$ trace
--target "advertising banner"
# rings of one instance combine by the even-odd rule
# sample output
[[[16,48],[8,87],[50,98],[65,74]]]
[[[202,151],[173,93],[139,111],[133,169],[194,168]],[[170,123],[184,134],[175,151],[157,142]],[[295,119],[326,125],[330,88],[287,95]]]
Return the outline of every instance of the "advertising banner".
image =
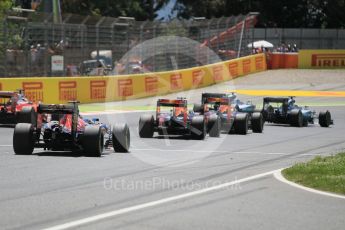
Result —
[[[132,75],[87,77],[48,77],[26,78],[0,78],[0,90],[11,90],[23,89],[27,97],[31,100],[36,102],[53,103],[66,103],[69,101],[77,100],[84,103],[115,101],[140,98],[165,94],[204,87],[233,79],[238,77],[257,72],[266,70],[266,59],[264,54],[259,54],[214,64],[186,69],[165,72],[149,73]]]
[[[304,69],[308,68],[323,69],[330,69],[345,68],[345,50],[300,50],[299,53],[299,58],[298,67]]]
[[[60,72],[64,71],[64,57],[60,55],[55,55],[51,57],[51,68],[52,72]]]

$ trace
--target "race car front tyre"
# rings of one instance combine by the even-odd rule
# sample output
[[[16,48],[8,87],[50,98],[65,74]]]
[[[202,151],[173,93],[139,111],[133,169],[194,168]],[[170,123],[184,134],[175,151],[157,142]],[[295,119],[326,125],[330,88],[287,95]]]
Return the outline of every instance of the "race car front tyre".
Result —
[[[236,113],[234,124],[234,130],[236,134],[245,135],[247,134],[248,130],[248,114],[244,113],[238,113],[237,115]]]
[[[195,116],[192,118],[191,125],[191,135],[193,139],[201,140],[205,139],[206,133],[207,132],[205,123],[204,116]]]
[[[128,152],[130,147],[130,131],[127,124],[115,124],[112,129],[112,133],[113,147],[115,152]]]
[[[16,155],[30,155],[33,153],[34,145],[34,138],[35,138],[33,125],[28,123],[20,123],[15,126],[13,137],[13,148]]]
[[[203,106],[200,104],[195,104],[194,103],[193,110],[195,113],[199,113],[202,114],[203,112]]]
[[[303,125],[303,115],[301,111],[302,110],[295,109],[291,111],[289,115],[290,119],[290,125],[296,127],[302,127]]]
[[[152,138],[154,133],[154,119],[153,115],[145,114],[140,117],[139,124],[139,136],[142,138]]]
[[[208,132],[210,137],[218,137],[220,136],[221,126],[221,121],[218,115],[213,114],[215,115],[210,116],[210,117],[208,121]]]
[[[320,112],[319,115],[319,123],[321,127],[329,127],[331,124],[331,113],[328,111],[324,112]]]
[[[29,106],[24,106],[21,111],[18,111],[16,115],[17,121],[17,123],[29,123],[36,127],[37,121],[37,114],[33,107]]]
[[[101,157],[102,151],[103,153],[104,141],[104,136],[102,131],[100,127],[96,126],[87,126],[86,125],[84,135],[83,133],[82,145],[85,155],[91,157]]]
[[[264,121],[262,113],[258,112],[256,112],[252,114],[251,121],[252,131],[255,133],[262,133],[263,131],[264,125]]]

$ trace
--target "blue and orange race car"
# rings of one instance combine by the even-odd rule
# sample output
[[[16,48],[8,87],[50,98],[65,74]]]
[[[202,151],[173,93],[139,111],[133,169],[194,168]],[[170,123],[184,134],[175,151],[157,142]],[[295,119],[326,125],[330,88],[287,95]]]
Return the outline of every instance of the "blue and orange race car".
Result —
[[[111,144],[116,152],[128,152],[130,144],[130,133],[127,124],[116,124],[110,129],[107,125],[94,121],[83,120],[79,113],[77,101],[69,104],[39,104],[37,110],[42,120],[35,125],[27,123],[20,123],[15,126],[13,137],[13,146],[15,154],[24,155],[32,154],[34,148],[42,148],[46,150],[57,151],[61,151],[84,152],[87,156],[100,157],[103,151],[104,147],[109,147]],[[105,145],[103,144],[106,138]]]
[[[159,135],[186,135],[190,136],[194,139],[198,139],[201,140],[205,138],[206,132],[206,127],[205,120],[203,115],[197,115],[192,112],[188,112],[187,104],[187,100],[183,98],[173,100],[167,99],[159,99],[157,102],[156,113],[156,117],[150,114],[146,114],[141,116],[139,122],[139,136],[142,138],[152,138],[155,132],[158,132]]]
[[[248,112],[240,110],[235,100],[236,96],[234,94],[212,93],[202,93],[201,104],[194,104],[194,112],[199,114],[203,114],[208,122],[207,129],[210,135],[216,135],[221,129],[227,133],[234,133],[238,134],[247,135],[248,129],[252,129],[254,133],[255,132],[261,133],[263,129],[263,118],[261,113],[253,112]],[[214,120],[219,120],[215,123]]]

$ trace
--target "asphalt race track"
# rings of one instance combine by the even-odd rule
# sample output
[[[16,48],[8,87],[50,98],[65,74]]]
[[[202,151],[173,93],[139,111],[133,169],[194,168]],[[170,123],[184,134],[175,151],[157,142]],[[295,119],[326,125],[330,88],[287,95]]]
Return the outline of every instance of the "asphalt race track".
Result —
[[[345,149],[345,106],[318,107],[315,111],[331,110],[335,125],[329,128],[322,128],[317,124],[302,128],[266,124],[263,134],[255,134],[250,132],[247,136],[222,134],[220,138],[207,138],[203,141],[190,140],[177,136],[167,139],[156,136],[151,139],[139,139],[137,129],[139,117],[143,112],[135,112],[100,115],[100,120],[107,123],[128,122],[131,132],[131,153],[116,153],[107,149],[101,158],[90,158],[65,152],[45,152],[37,148],[32,156],[17,156],[13,154],[12,143],[13,128],[8,126],[0,127],[0,229],[39,229],[57,226],[65,230],[72,222],[77,225],[72,229],[344,229],[345,200],[324,196],[296,188],[276,180],[271,172],[314,157],[318,155],[328,155]],[[303,98],[303,101],[339,103],[345,98]],[[218,189],[216,187],[228,182],[235,182]],[[182,194],[190,194],[185,197],[177,197]],[[109,213],[108,218],[99,215]],[[257,101],[261,98],[250,98]],[[205,191],[200,194],[194,191]],[[323,89],[321,83],[318,88]],[[83,220],[78,223],[73,221]]]

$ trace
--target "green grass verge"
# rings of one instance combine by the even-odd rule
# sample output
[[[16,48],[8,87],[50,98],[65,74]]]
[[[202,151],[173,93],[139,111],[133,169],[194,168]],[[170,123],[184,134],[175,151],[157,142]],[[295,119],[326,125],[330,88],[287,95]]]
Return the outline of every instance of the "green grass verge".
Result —
[[[302,185],[320,190],[341,194],[345,194],[345,153],[340,153],[334,156],[323,157],[318,156],[309,162],[305,163],[299,163],[290,168],[283,170],[282,173],[285,178],[289,180]]]

